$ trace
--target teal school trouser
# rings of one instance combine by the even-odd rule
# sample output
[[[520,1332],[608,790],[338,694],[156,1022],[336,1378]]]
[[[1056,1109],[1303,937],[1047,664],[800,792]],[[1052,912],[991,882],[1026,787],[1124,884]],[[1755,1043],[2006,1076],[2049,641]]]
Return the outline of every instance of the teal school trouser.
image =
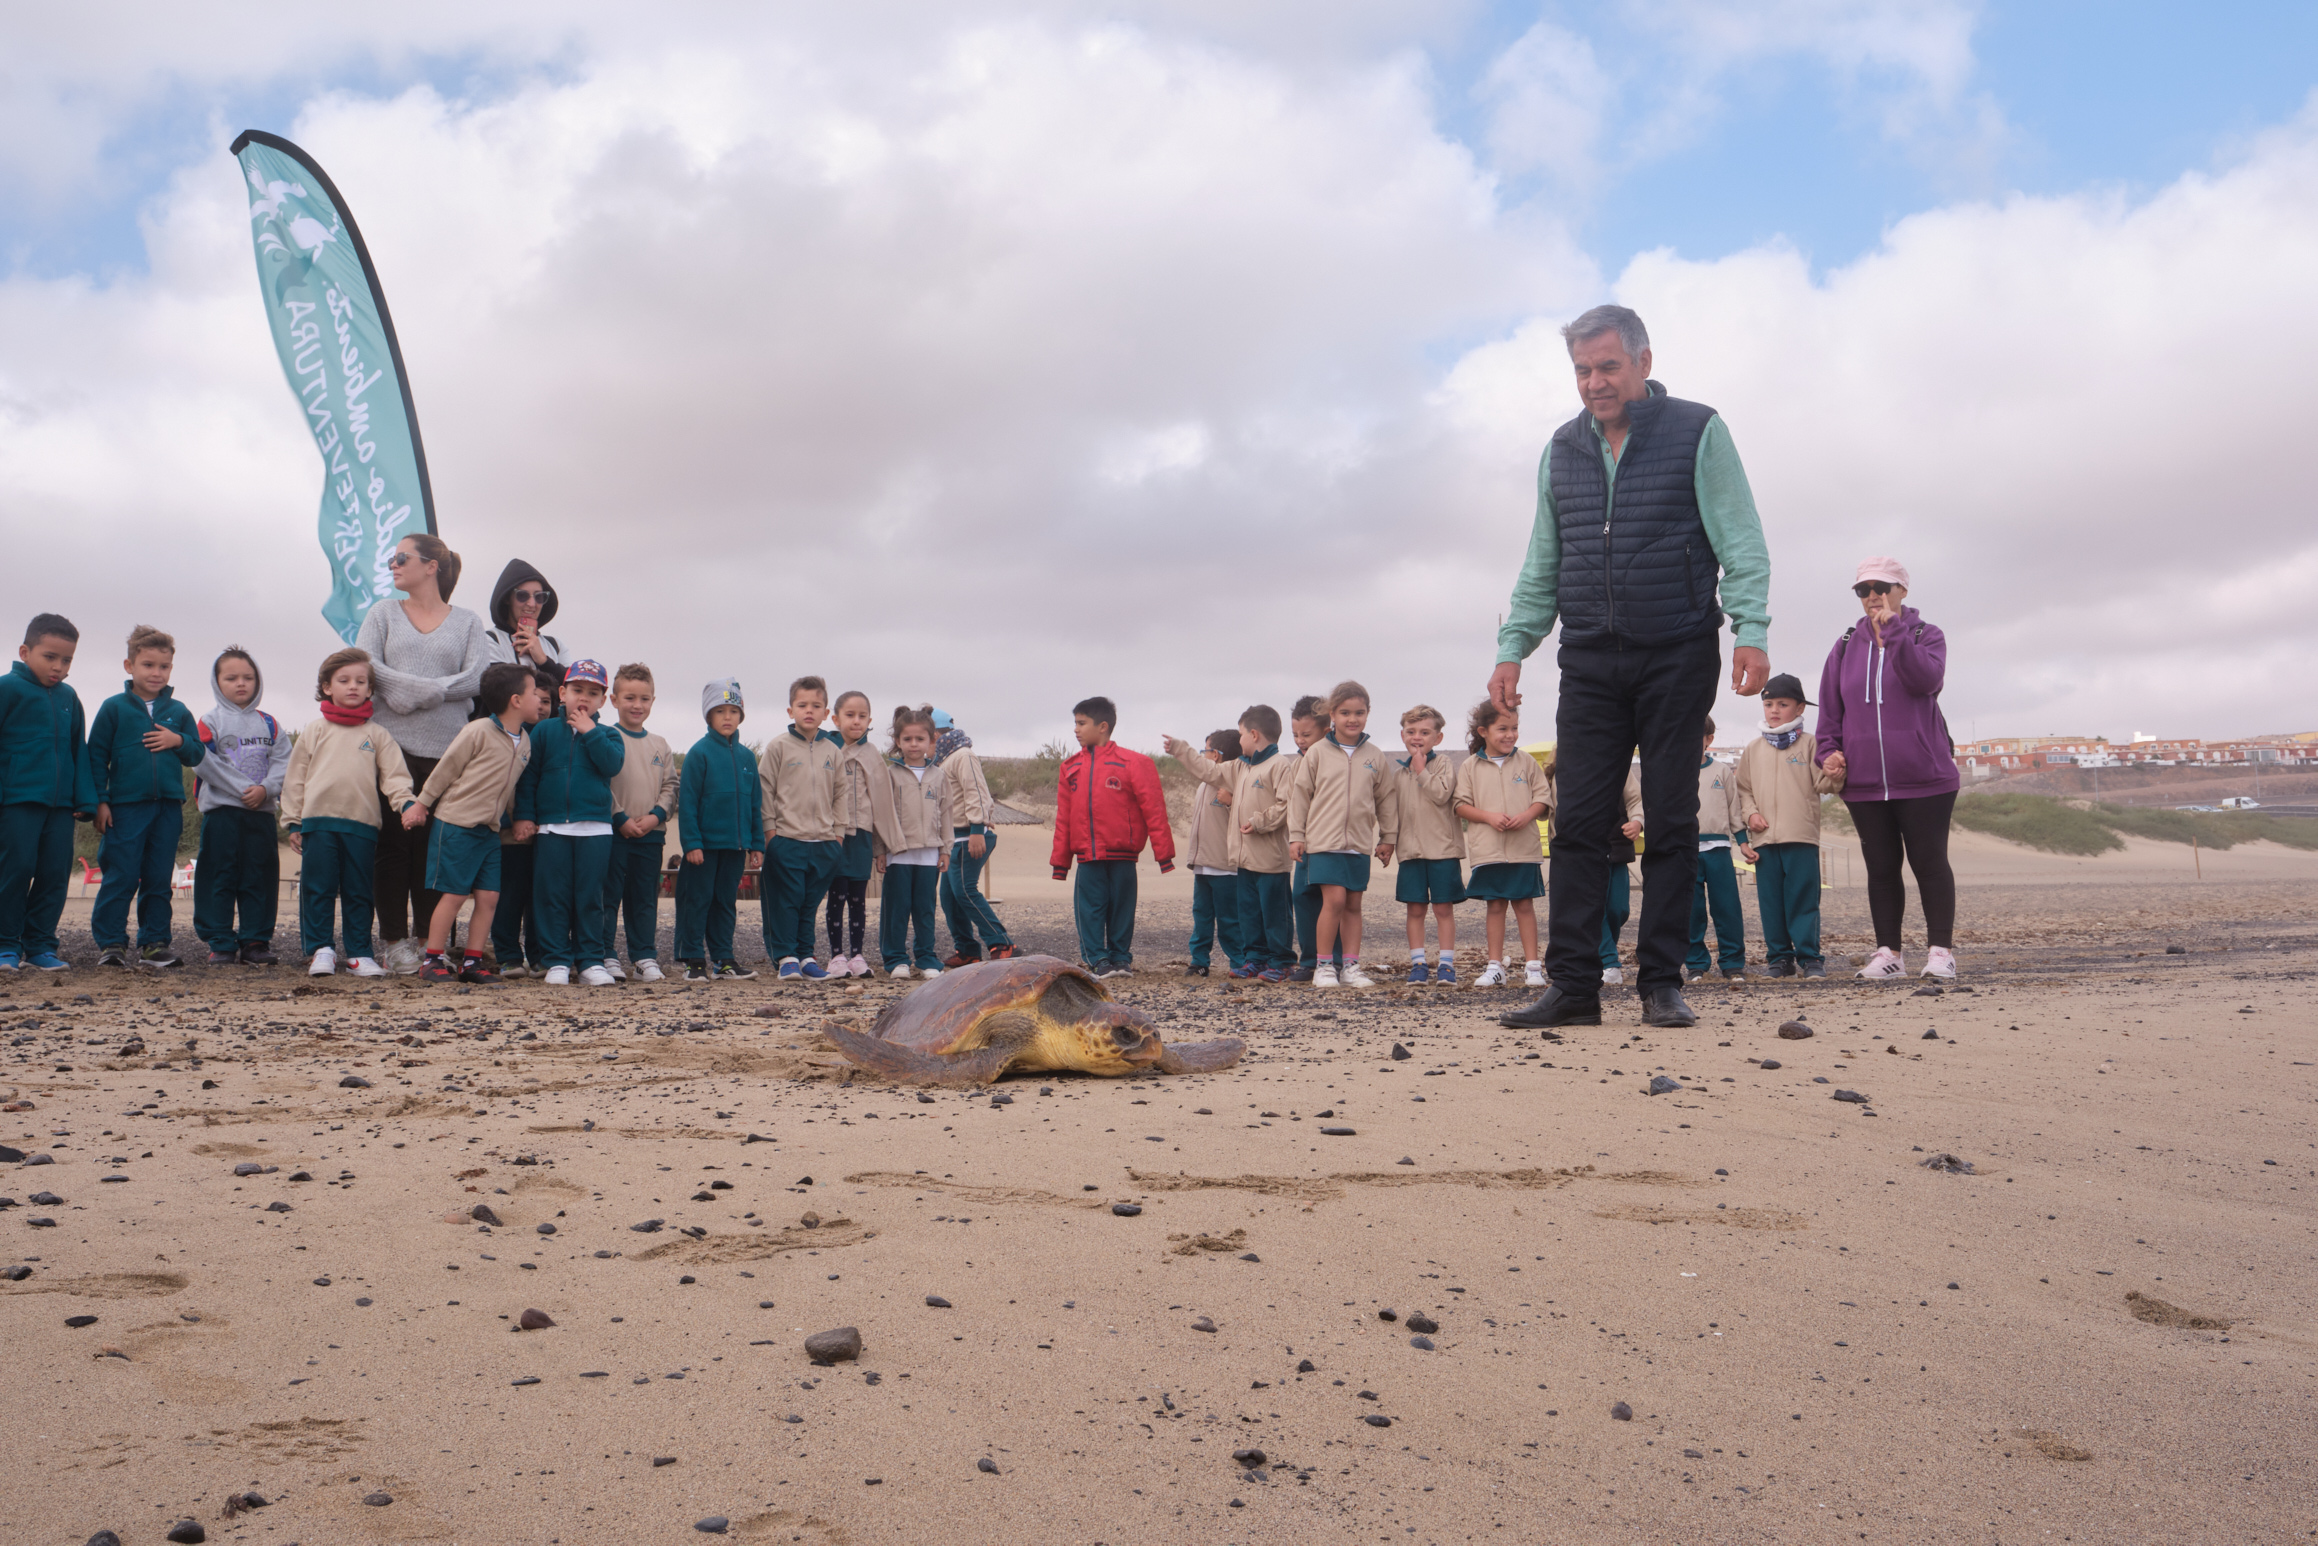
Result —
[[[1288,873],[1265,873],[1243,868],[1238,871],[1239,890],[1236,911],[1241,936],[1242,962],[1263,969],[1285,969],[1295,964],[1295,926]]]
[[[775,836],[768,841],[759,880],[762,927],[768,959],[776,964],[785,959],[811,960],[816,954],[818,911],[843,850],[840,841],[810,842]]]
[[[128,946],[128,916],[132,897],[136,900],[138,923],[136,945],[140,949],[169,943],[172,926],[172,882],[177,846],[182,833],[183,811],[181,801],[162,799],[111,805],[112,826],[100,840],[98,863],[103,876],[92,912],[92,932],[99,949]]]
[[[598,965],[611,953],[602,902],[614,839],[609,835],[580,837],[544,832],[534,838],[534,913],[542,954],[538,964],[579,969]]]
[[[194,930],[213,952],[230,955],[245,946],[270,946],[279,905],[279,846],[275,817],[268,811],[228,807],[204,811],[194,879]]]
[[[659,831],[645,838],[631,839],[615,835],[606,878],[603,933],[609,955],[617,955],[619,926],[624,915],[630,960],[657,959],[659,881],[665,854],[665,839]]]
[[[979,887],[979,877],[994,855],[998,837],[988,826],[956,830],[951,849],[949,869],[941,876],[940,904],[956,952],[969,957],[981,956],[986,950],[1012,945],[1012,939]],[[985,858],[971,858],[967,838],[978,833],[985,838]]]
[[[1248,958],[1238,915],[1238,876],[1221,877],[1194,875],[1193,928],[1189,943],[1191,963],[1203,967],[1211,965],[1211,949],[1220,948],[1230,966],[1236,969]]]
[[[684,962],[704,962],[712,968],[734,960],[738,893],[746,867],[747,850],[704,850],[701,864],[681,862],[677,874],[675,918],[675,955]]]
[[[879,943],[882,961],[888,972],[901,965],[913,965],[921,971],[939,969],[941,962],[934,935],[936,902],[940,873],[936,865],[888,864],[884,873],[880,901]],[[913,928],[915,935],[914,955],[910,947]]]
[[[335,946],[334,911],[343,918],[343,957],[349,961],[373,956],[374,876],[378,840],[375,829],[306,828],[301,837],[300,894],[301,950],[307,955]]]
[[[1138,884],[1135,860],[1095,860],[1080,862],[1074,887],[1074,913],[1082,962],[1091,973],[1111,969],[1131,969]]]
[[[1613,856],[1610,865],[1600,951],[1601,964],[1605,970],[1620,966],[1618,948],[1621,932],[1630,915],[1631,889],[1630,862],[1621,862]]]
[[[17,802],[0,808],[0,952],[17,953],[27,959],[58,950],[57,927],[66,898],[72,858],[74,816],[69,808]]]
[[[1743,917],[1733,849],[1725,847],[1699,849],[1686,969],[1696,973],[1716,964],[1724,971],[1743,971],[1745,960]],[[1716,959],[1711,962],[1704,944],[1710,913],[1715,937]]]
[[[1773,962],[1817,963],[1822,960],[1820,941],[1821,879],[1819,846],[1808,843],[1758,844],[1755,882],[1768,958]]]

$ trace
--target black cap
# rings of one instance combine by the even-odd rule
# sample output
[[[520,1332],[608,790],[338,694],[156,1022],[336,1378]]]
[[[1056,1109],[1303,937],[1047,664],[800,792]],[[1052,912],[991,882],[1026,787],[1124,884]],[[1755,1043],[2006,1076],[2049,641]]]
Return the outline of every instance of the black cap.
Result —
[[[1798,678],[1791,673],[1782,673],[1771,678],[1763,690],[1762,698],[1784,698],[1803,703],[1807,707],[1811,705]]]

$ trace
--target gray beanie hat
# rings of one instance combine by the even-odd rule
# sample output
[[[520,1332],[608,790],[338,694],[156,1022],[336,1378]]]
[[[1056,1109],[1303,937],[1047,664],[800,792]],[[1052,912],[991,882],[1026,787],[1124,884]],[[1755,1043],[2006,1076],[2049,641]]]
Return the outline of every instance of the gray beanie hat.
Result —
[[[731,706],[741,710],[745,720],[745,705],[741,685],[736,678],[719,678],[708,683],[703,691],[701,709],[704,719],[709,712],[721,706]]]

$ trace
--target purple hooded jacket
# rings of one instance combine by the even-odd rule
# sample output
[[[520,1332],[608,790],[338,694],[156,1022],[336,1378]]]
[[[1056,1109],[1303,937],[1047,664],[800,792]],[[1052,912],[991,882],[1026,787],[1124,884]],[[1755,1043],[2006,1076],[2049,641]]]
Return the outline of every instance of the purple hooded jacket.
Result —
[[[1830,653],[1821,676],[1817,744],[1819,762],[1838,749],[1845,754],[1847,777],[1842,798],[1853,803],[1924,797],[1957,792],[1961,782],[1948,729],[1938,703],[1945,675],[1945,635],[1912,607],[1902,607],[1896,626],[1885,625],[1893,637],[1879,647],[1864,622],[1847,632]]]

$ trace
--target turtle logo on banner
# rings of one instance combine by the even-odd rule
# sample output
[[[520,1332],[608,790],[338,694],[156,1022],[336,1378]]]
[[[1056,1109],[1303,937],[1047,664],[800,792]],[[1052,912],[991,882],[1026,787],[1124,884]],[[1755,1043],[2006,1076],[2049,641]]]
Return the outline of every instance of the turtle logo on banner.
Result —
[[[253,193],[250,216],[261,290],[280,360],[326,470],[317,533],[332,570],[332,587],[322,615],[341,639],[351,644],[371,606],[397,591],[387,559],[404,536],[437,531],[424,453],[398,340],[368,251],[336,187],[303,150],[279,136],[247,130],[231,146]]]

